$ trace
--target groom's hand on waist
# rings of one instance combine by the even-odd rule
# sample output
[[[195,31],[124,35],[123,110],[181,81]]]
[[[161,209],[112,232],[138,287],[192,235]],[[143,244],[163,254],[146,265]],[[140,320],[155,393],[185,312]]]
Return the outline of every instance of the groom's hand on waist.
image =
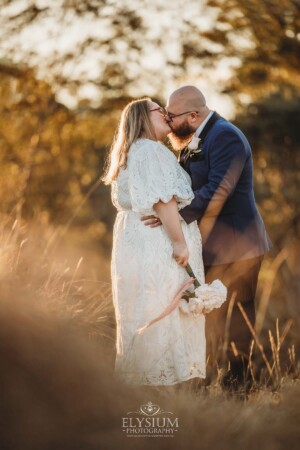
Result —
[[[159,218],[153,215],[149,215],[151,216],[142,216],[140,220],[143,221],[146,226],[150,226],[152,228],[157,227],[161,225],[162,225],[162,223]]]

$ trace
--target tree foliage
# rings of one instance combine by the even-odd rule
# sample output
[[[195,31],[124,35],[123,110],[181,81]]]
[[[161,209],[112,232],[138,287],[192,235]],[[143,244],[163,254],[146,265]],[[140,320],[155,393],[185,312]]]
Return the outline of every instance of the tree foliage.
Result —
[[[197,0],[191,0],[186,8],[182,8],[182,2],[178,0],[166,5],[160,0],[154,0],[150,4],[144,0],[125,2],[114,0],[76,0],[30,1],[4,0],[0,17],[0,50],[4,56],[18,63],[25,63],[39,70],[43,77],[48,79],[55,91],[63,89],[73,96],[78,93],[82,99],[87,87],[102,100],[143,93],[161,96],[171,81],[184,82],[189,76],[204,77],[211,67],[223,68],[217,64],[225,60],[236,69],[224,92],[236,95],[236,101],[256,100],[280,89],[286,98],[299,89],[300,23],[300,0],[208,0],[203,4]],[[241,92],[251,97],[240,96]]]
[[[296,0],[208,0],[208,6],[214,8],[218,11],[214,29],[204,34],[210,39],[222,44],[224,57],[239,57],[240,63],[228,85],[227,91],[236,94],[249,94],[254,101],[278,91],[288,100],[294,97],[297,91],[299,95],[300,81],[299,65],[300,55],[300,2]]]
[[[284,102],[280,94],[276,93],[256,103],[252,103],[241,113],[235,119],[236,124],[244,131],[252,145],[254,152],[256,197],[264,213],[264,217],[268,224],[268,228],[275,239],[286,236],[285,230],[293,225],[298,235],[298,223],[300,223],[300,201],[298,193],[298,188],[300,180],[300,154],[299,150],[300,132],[300,118],[299,114],[300,102],[299,97]]]
[[[180,1],[175,0],[170,8],[158,0],[150,4],[144,1],[119,2],[115,0],[77,0],[31,1],[3,0],[0,21],[0,51],[3,57],[0,63],[0,154],[1,166],[0,191],[2,211],[10,211],[17,203],[28,216],[40,212],[52,220],[65,223],[81,207],[76,219],[82,222],[100,220],[111,226],[113,219],[113,209],[110,204],[109,189],[101,186],[93,191],[88,200],[84,201],[102,172],[104,158],[119,118],[120,110],[130,97],[152,93],[162,100],[165,87],[176,81],[188,82],[197,79],[212,67],[222,68],[222,60],[233,65],[234,70],[224,90],[235,99],[238,113],[235,121],[249,136],[255,156],[257,195],[270,223],[279,224],[281,213],[286,221],[292,221],[299,206],[295,187],[297,181],[299,127],[297,110],[299,103],[300,4],[298,0],[207,0],[206,6],[202,11],[197,0],[193,0],[183,9]],[[100,102],[94,104],[89,100],[81,100],[73,111],[57,101],[57,90],[67,90],[74,98],[81,89],[95,87]],[[25,45],[24,36],[33,37],[31,42],[38,43],[42,26],[48,31],[50,53],[47,58],[41,58],[38,45]],[[144,59],[155,50],[149,63]],[[286,176],[293,182],[286,184]],[[44,72],[37,71],[41,66]]]
[[[113,215],[107,190],[102,186],[98,187],[89,200],[85,201],[86,196],[93,187],[102,170],[105,153],[110,144],[119,115],[111,113],[111,105],[102,108],[100,113],[96,110],[91,110],[83,108],[75,113],[70,111],[63,105],[57,103],[49,85],[44,81],[36,80],[31,70],[26,71],[1,65],[2,76],[0,80],[0,183],[1,213],[12,212],[15,208],[26,216],[42,215],[46,222],[50,220],[59,223],[67,223],[80,207],[80,212],[76,216],[76,223],[87,224],[100,221],[109,221],[108,217]],[[121,108],[120,103],[115,109]],[[98,228],[104,232],[105,228]]]

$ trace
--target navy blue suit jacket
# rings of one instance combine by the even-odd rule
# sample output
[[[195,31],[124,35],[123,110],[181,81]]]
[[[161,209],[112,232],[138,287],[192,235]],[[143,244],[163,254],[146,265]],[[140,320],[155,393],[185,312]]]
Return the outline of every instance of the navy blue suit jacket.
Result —
[[[192,185],[195,196],[191,204],[181,210],[180,214],[187,223],[198,221],[203,243],[203,259],[205,265],[211,265],[224,264],[260,256],[269,250],[272,246],[260,214],[256,206],[253,188],[253,164],[250,145],[245,136],[238,128],[217,114],[217,119],[208,131],[203,143],[201,152],[188,160],[188,163],[182,163],[183,167],[189,172],[192,180]]]

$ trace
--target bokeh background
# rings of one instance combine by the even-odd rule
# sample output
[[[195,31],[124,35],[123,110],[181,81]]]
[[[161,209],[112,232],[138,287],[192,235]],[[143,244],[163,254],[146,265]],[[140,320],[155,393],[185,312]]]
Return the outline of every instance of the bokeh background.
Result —
[[[50,374],[61,366],[61,359],[44,360],[47,349],[61,346],[73,361],[65,333],[73,333],[92,356],[86,363],[95,378],[97,364],[113,365],[115,330],[110,281],[110,258],[115,211],[110,200],[110,189],[98,181],[123,107],[129,100],[147,95],[164,105],[173,89],[186,84],[197,85],[206,95],[208,105],[241,128],[250,141],[253,151],[256,200],[275,248],[265,259],[260,276],[257,300],[258,315],[257,338],[270,365],[267,385],[280,386],[289,374],[295,379],[300,347],[300,260],[299,147],[300,125],[300,2],[295,0],[173,0],[168,2],[161,0],[0,0],[0,261],[1,319],[4,329],[2,354],[11,375],[2,384],[26,393],[26,401],[34,405],[31,382],[20,381],[18,367],[26,374],[33,373],[38,380],[49,381],[46,374],[41,375],[40,368],[50,363]],[[21,408],[16,422],[7,420],[13,430],[22,428],[26,410]],[[8,389],[6,413],[16,401],[16,395]],[[33,337],[25,348],[22,332]],[[64,397],[61,383],[55,391],[60,400]],[[50,413],[42,423],[54,420]],[[43,345],[39,338],[41,334],[46,338]],[[40,397],[45,393],[40,382]],[[40,329],[42,319],[48,326]],[[258,357],[263,354],[257,345]]]

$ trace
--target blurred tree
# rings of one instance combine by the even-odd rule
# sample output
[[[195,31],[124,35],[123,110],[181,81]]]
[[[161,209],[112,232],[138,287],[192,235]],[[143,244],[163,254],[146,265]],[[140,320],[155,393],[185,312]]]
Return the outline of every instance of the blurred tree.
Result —
[[[100,186],[90,201],[84,201],[87,194],[93,187],[101,172],[104,160],[105,150],[110,144],[118,118],[117,113],[111,113],[111,105],[102,107],[101,114],[96,110],[89,110],[82,106],[75,114],[62,105],[57,103],[49,85],[44,81],[36,80],[32,71],[19,68],[2,62],[0,66],[0,184],[1,212],[10,212],[17,207],[18,216],[22,213],[27,216],[42,214],[45,221],[50,220],[60,223],[66,223],[80,207],[75,223],[89,223],[95,221],[108,221],[107,215],[112,217],[112,208],[105,188]],[[104,233],[105,227],[98,227],[98,231]],[[117,110],[121,107],[118,101]]]
[[[122,96],[137,96],[142,92],[161,96],[171,80],[184,80],[190,75],[196,78],[205,74],[213,67],[222,71],[224,62],[234,69],[234,74],[224,91],[235,96],[236,101],[246,103],[252,98],[256,101],[261,97],[280,89],[288,96],[300,86],[300,78],[298,69],[300,52],[300,0],[207,0],[203,2],[193,0],[183,9],[181,0],[173,0],[171,7],[160,0],[153,0],[150,5],[146,0],[132,0],[126,3],[115,0],[78,0],[28,1],[4,0],[0,17],[0,50],[4,56],[16,62],[26,61],[29,66],[38,68],[42,77],[49,80],[55,91],[67,93],[74,99],[76,95],[82,98],[89,92],[92,104],[108,98],[118,98]]]
[[[4,56],[15,62],[19,63],[25,59],[30,67],[34,67],[39,71],[39,75],[51,82],[56,91],[62,91],[72,97],[84,98],[88,89],[94,98],[92,103],[97,104],[97,99],[103,100],[127,95],[130,88],[140,84],[141,57],[144,52],[146,29],[144,22],[139,14],[136,2],[131,5],[116,1],[104,0],[65,0],[61,1],[55,0],[51,2],[26,1],[21,4],[16,0],[5,0],[0,17],[0,48]],[[150,70],[149,77],[146,70],[144,75],[149,82],[155,84],[153,77],[156,71]],[[158,90],[161,85],[161,80],[156,79],[156,86]],[[41,57],[41,48],[43,54],[48,57]],[[41,34],[41,46],[38,38]],[[24,44],[25,38],[28,43]],[[144,85],[148,83],[146,79]]]
[[[288,101],[284,101],[280,93],[275,93],[257,102],[251,103],[243,112],[236,116],[235,122],[246,134],[254,149],[254,161],[256,169],[254,173],[258,200],[275,240],[283,235],[285,230],[296,220],[300,222],[300,199],[298,195],[298,189],[300,181],[300,161],[299,143],[300,139],[300,96]]]
[[[226,92],[236,95],[236,102],[247,103],[251,100],[256,101],[280,90],[283,99],[289,100],[294,98],[296,91],[299,96],[300,80],[299,66],[300,56],[300,0],[208,0],[206,4],[217,12],[214,26],[209,32],[205,32],[204,36],[213,41],[222,45],[222,53],[224,57],[238,58],[237,65],[232,78],[228,81]]]

